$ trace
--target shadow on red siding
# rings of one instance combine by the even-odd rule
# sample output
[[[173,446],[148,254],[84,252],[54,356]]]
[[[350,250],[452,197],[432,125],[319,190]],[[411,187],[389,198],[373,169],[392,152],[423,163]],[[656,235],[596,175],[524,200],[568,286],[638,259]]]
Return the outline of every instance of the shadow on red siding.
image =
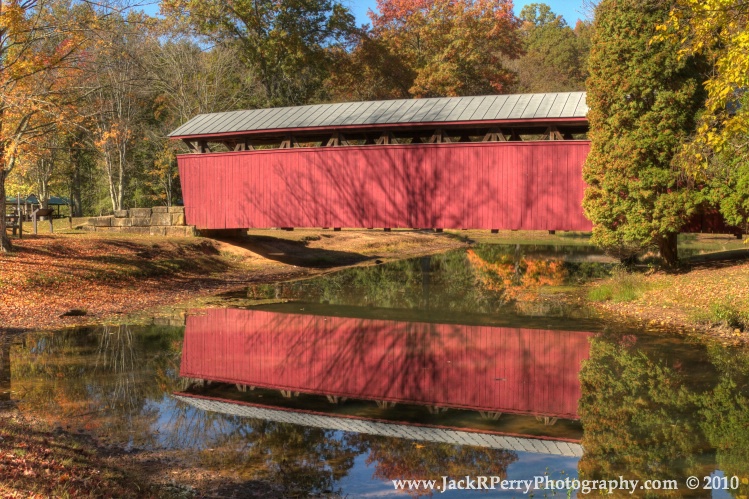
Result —
[[[577,405],[580,394],[578,376],[581,360],[588,358],[590,333],[446,324],[434,324],[290,314],[249,310],[219,309],[188,317],[184,341],[180,376],[324,395],[511,413],[541,415],[577,419]]]
[[[590,147],[588,141],[472,143],[308,148],[178,156],[187,223],[202,229],[293,227],[359,227],[560,230],[590,231],[593,226],[583,215],[581,205],[584,188],[582,165]]]

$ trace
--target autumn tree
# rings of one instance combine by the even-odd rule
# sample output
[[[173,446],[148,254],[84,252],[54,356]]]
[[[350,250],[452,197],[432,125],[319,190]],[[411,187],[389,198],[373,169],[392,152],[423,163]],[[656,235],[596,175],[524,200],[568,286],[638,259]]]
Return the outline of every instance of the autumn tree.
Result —
[[[585,90],[585,81],[587,77],[587,59],[590,49],[590,41],[592,34],[591,22],[578,21],[574,29],[569,26],[562,16],[555,14],[548,5],[533,3],[523,7],[519,16],[521,22],[520,33],[524,51],[523,55],[516,60],[508,62],[508,66],[517,72],[519,78],[513,91],[528,93],[545,92],[578,91]]]
[[[591,148],[583,169],[584,180],[587,184],[583,205],[586,215],[594,223],[593,242],[626,256],[652,245],[657,246],[665,262],[672,266],[678,262],[677,235],[699,202],[695,193],[687,187],[680,175],[670,164],[680,144],[694,129],[695,115],[704,100],[695,59],[679,57],[677,45],[664,40],[651,43],[657,25],[667,19],[670,4],[663,0],[603,0],[596,10],[587,84]]]
[[[167,134],[197,114],[226,111],[241,108],[261,107],[265,101],[265,92],[256,72],[241,61],[236,45],[213,46],[210,50],[203,48],[193,41],[179,36],[168,37],[169,23],[161,23],[155,26],[155,35],[148,38],[141,62],[153,100],[149,111],[151,115],[146,128],[137,159],[142,163],[139,169],[145,185],[150,192],[148,201],[171,205],[179,198],[180,192],[176,155],[188,151],[183,143],[169,140]]]
[[[162,40],[152,39],[148,41],[148,47],[143,60],[149,82],[158,95],[155,109],[158,121],[169,121],[168,125],[176,127],[198,114],[232,110],[243,107],[256,107],[262,105],[266,98],[262,84],[254,70],[241,62],[239,50],[235,45],[215,46],[207,50],[191,40],[183,38],[164,39],[166,26],[160,26],[157,32]]]
[[[64,166],[65,157],[63,145],[65,139],[62,133],[50,132],[38,140],[38,145],[20,158],[21,169],[16,170],[26,187],[23,192],[35,194],[43,208],[47,208],[48,202],[51,195],[51,187]]]
[[[378,13],[370,12],[374,33],[394,56],[400,57],[415,75],[408,92],[413,96],[422,97],[491,94],[504,92],[514,80],[514,75],[502,62],[502,57],[514,58],[520,53],[521,48],[517,30],[518,22],[512,11],[512,1],[506,0],[377,0]]]
[[[220,47],[236,45],[241,62],[256,71],[263,88],[267,105],[292,105],[305,104],[316,98],[328,73],[332,47],[347,44],[355,29],[354,19],[349,10],[336,0],[243,0],[228,3],[222,0],[166,0],[161,3],[161,12],[192,33],[204,37]]]
[[[138,53],[145,44],[148,19],[138,13],[131,13],[126,17],[115,14],[101,24],[95,33],[96,40],[86,72],[90,90],[87,95],[88,114],[91,118],[89,131],[92,143],[99,154],[101,167],[106,178],[112,210],[123,210],[128,181],[134,167],[132,155],[136,143],[142,139],[145,120],[147,116],[149,95]]]
[[[90,194],[94,189],[98,177],[96,173],[97,160],[95,152],[89,143],[87,129],[78,126],[73,132],[66,134],[64,146],[66,159],[63,163],[61,184],[65,187],[63,191],[70,200],[70,209],[72,217],[81,217],[85,213],[92,212],[96,197]]]
[[[68,2],[55,0],[2,0],[0,4],[0,208],[6,204],[5,183],[8,176],[19,164],[19,159],[23,152],[34,148],[34,139],[50,130],[66,116],[61,110],[65,105],[65,84],[75,57],[86,41],[83,35],[85,27],[94,14],[89,4],[72,4]],[[7,237],[5,215],[0,216],[0,251],[11,250],[11,243]]]
[[[749,85],[749,3],[732,0],[677,0],[670,11],[669,16],[659,27],[658,39],[678,44],[683,59],[702,55],[711,62],[710,71],[706,74],[704,83],[707,93],[705,107],[699,118],[696,132],[687,139],[678,157],[678,163],[692,179],[707,185],[712,203],[717,206],[728,223],[739,226],[749,224],[749,95],[747,91]]]
[[[390,51],[385,41],[367,29],[362,29],[359,34],[357,43],[352,50],[338,50],[338,56],[334,57],[330,76],[325,83],[325,93],[332,101],[355,101],[401,99],[411,98],[410,91],[417,72],[396,54]]]

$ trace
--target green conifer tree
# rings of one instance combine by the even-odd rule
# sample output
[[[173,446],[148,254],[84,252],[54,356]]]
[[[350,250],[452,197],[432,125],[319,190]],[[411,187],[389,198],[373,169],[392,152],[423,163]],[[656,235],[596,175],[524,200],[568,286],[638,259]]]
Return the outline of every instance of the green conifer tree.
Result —
[[[587,81],[591,150],[584,167],[584,179],[588,185],[583,204],[586,215],[594,224],[593,240],[596,244],[617,252],[623,259],[645,248],[657,245],[666,264],[677,265],[677,235],[695,209],[700,195],[684,183],[678,169],[672,167],[672,159],[681,141],[693,131],[696,113],[705,100],[697,64],[693,59],[679,59],[676,45],[671,42],[652,40],[657,25],[665,20],[672,4],[669,0],[603,0],[596,8],[592,46],[589,62],[590,77]]]

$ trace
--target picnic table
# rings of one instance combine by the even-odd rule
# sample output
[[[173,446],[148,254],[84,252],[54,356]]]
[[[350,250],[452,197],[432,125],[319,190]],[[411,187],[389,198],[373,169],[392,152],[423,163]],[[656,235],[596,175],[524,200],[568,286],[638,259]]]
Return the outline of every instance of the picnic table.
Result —
[[[22,226],[23,224],[23,216],[19,213],[14,213],[6,216],[6,227],[12,229],[12,235],[15,236],[18,234],[19,238],[22,238],[23,234]]]
[[[12,235],[15,236],[18,234],[19,238],[23,238],[23,227],[24,215],[16,210],[11,214],[6,214],[6,227],[12,229]],[[46,217],[50,225],[50,232],[54,233],[53,222],[54,210],[49,208],[47,209],[39,209],[32,211],[31,218],[33,225],[33,229],[35,236],[38,232],[38,222],[42,217]]]

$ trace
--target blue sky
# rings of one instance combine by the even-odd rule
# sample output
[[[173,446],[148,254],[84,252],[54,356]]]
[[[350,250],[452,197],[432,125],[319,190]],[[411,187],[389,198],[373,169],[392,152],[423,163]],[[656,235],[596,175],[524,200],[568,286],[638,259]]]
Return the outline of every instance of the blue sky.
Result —
[[[570,26],[574,26],[577,20],[585,17],[583,10],[583,0],[536,0],[536,3],[545,3],[551,7],[553,12],[557,14],[561,14]],[[351,9],[355,16],[358,24],[363,24],[370,23],[367,13],[368,9],[376,9],[376,0],[340,0]],[[158,14],[158,1],[147,0],[142,9],[150,15]],[[516,0],[515,5],[515,13],[519,14],[523,6],[529,3],[535,3],[531,1]]]
[[[523,6],[529,3],[545,3],[551,7],[552,11],[557,14],[561,14],[570,26],[574,26],[577,20],[585,17],[582,6],[582,0],[545,0],[527,1],[515,0],[515,13],[519,14]],[[376,0],[341,0],[342,3],[350,7],[356,17],[358,24],[364,24],[370,22],[366,12],[370,9],[376,9]]]

